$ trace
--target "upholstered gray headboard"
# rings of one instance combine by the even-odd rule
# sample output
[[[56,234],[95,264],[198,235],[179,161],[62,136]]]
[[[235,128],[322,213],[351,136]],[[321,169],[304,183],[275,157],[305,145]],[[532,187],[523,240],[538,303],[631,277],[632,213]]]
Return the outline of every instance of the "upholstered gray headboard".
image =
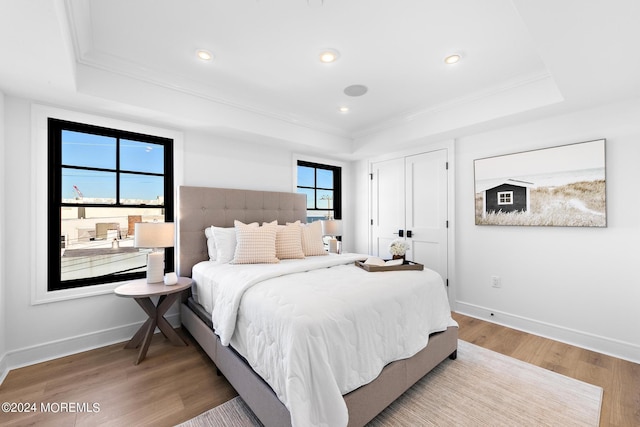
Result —
[[[236,219],[245,223],[256,222],[270,222],[276,219],[280,225],[298,220],[306,223],[306,198],[304,194],[291,193],[202,187],[180,186],[178,190],[178,227],[177,236],[178,240],[176,245],[178,266],[177,271],[180,276],[190,277],[194,265],[201,261],[209,259],[204,231],[208,227],[212,225],[222,227],[233,227]]]

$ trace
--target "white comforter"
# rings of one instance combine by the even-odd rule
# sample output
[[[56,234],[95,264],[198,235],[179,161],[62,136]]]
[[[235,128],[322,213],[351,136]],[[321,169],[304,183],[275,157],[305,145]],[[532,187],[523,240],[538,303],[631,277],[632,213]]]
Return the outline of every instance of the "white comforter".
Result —
[[[392,361],[410,357],[426,346],[430,333],[443,330],[456,323],[451,319],[448,301],[442,278],[432,270],[370,273],[352,265],[356,259],[363,259],[362,255],[331,255],[282,262],[274,265],[214,265],[205,262],[197,268],[200,280],[209,282],[213,304],[212,318],[215,330],[224,346],[230,344],[246,358],[254,370],[265,379],[292,414],[292,426],[345,426],[348,421],[347,408],[341,396],[376,378],[384,366]]]

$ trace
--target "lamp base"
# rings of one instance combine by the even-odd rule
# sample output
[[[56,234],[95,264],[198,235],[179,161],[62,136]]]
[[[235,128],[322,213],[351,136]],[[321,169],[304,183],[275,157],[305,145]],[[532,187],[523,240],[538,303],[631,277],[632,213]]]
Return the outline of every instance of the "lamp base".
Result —
[[[147,283],[163,283],[164,277],[164,251],[154,251],[148,254],[146,276],[147,274]]]

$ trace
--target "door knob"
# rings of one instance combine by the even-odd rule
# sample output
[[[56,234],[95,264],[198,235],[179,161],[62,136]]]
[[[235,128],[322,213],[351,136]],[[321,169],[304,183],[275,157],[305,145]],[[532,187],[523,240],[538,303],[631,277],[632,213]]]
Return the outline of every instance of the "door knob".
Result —
[[[407,238],[411,238],[412,236],[412,232],[411,230],[407,230]]]

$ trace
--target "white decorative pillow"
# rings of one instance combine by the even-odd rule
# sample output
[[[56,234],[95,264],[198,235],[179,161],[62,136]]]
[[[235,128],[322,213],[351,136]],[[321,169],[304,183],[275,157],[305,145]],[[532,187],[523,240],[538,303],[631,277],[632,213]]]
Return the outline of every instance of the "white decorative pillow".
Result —
[[[215,261],[216,259],[216,252],[215,239],[213,235],[213,226],[205,228],[205,234],[207,242],[207,249],[210,261]]]
[[[256,227],[248,226],[237,220],[234,222],[236,234],[236,247],[232,263],[237,264],[274,263],[278,263],[279,259],[276,256],[276,245],[277,221],[269,224],[264,223],[262,227]]]
[[[276,257],[279,259],[300,259],[305,257],[304,252],[302,247],[301,228],[299,224],[289,224],[285,226],[281,225],[277,225],[276,242]]]
[[[305,256],[328,255],[328,252],[324,248],[322,232],[322,226],[320,221],[316,221],[309,224],[301,224],[302,245],[304,254]]]
[[[216,263],[221,264],[228,263],[233,260],[236,247],[236,232],[235,228],[225,228],[212,226],[211,228],[214,238],[216,250],[216,257],[215,259]],[[246,226],[257,228],[259,223],[252,223]]]

